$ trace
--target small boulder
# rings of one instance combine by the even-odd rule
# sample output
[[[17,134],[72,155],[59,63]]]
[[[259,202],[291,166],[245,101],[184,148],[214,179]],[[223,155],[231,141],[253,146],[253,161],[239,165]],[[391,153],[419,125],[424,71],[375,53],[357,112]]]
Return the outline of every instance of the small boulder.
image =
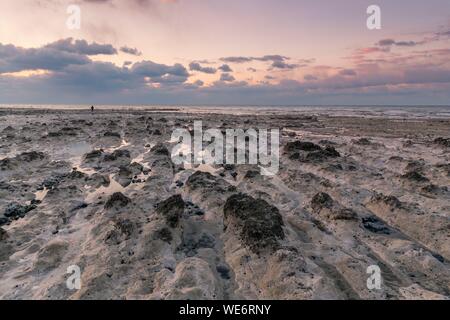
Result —
[[[334,201],[327,193],[320,192],[314,196],[311,202],[311,206],[312,208],[315,212],[319,212],[323,207],[330,209],[333,207]]]
[[[288,142],[284,148],[285,152],[289,152],[306,151],[314,151],[323,150],[320,146],[315,144],[311,142],[295,141],[291,142]]]
[[[416,182],[429,182],[429,179],[416,170],[412,171],[410,171],[403,175],[402,174],[402,178],[408,180]]]
[[[94,173],[94,174],[88,177],[88,182],[92,184],[97,188],[101,187],[102,186],[106,187],[109,186],[110,182],[110,180],[109,176],[100,174],[98,173]]]
[[[9,219],[3,216],[0,216],[0,226],[4,225],[9,223],[10,221]]]
[[[140,163],[134,162],[129,166],[129,169],[132,173],[133,175],[137,175],[143,172],[144,168]]]
[[[233,195],[227,199],[224,208],[224,226],[227,228],[237,228],[244,245],[248,246],[250,250],[257,254],[266,249],[274,251],[279,247],[279,241],[285,238],[283,227],[284,224],[281,215],[276,207],[271,205],[262,199],[255,199],[252,197],[241,193]]]
[[[105,162],[106,161],[114,161],[120,158],[131,158],[130,152],[128,150],[120,149],[119,150],[115,150],[113,153],[109,154],[105,154],[103,158]]]
[[[4,216],[7,218],[14,219],[23,218],[26,214],[32,210],[33,210],[37,207],[34,205],[30,205],[24,206],[14,202],[15,203],[9,203],[4,212]]]
[[[99,149],[101,150],[94,150],[84,155],[84,159],[85,161],[89,161],[93,160],[98,159],[103,155],[103,150]]]
[[[331,220],[357,220],[357,214],[351,209],[342,207],[339,203],[335,201],[326,193],[320,192],[314,196],[311,202],[311,206],[314,212],[323,216]]]
[[[308,161],[321,161],[325,160],[329,158],[337,158],[341,156],[339,152],[333,147],[329,146],[328,146],[324,149],[320,150],[311,152],[306,155],[305,160]]]
[[[156,155],[159,155],[170,156],[170,153],[166,146],[165,146],[161,143],[159,143],[152,148],[151,147],[151,152]]]
[[[441,146],[445,147],[449,147],[450,149],[450,138],[446,138],[441,137],[437,138],[434,141],[435,144]]]
[[[124,207],[131,203],[131,200],[120,192],[116,192],[110,196],[105,205],[105,208],[108,209],[115,207],[115,206]]]
[[[25,152],[17,156],[17,159],[21,161],[28,162],[36,161],[45,159],[46,157],[45,153],[41,152],[33,151],[29,152]]]

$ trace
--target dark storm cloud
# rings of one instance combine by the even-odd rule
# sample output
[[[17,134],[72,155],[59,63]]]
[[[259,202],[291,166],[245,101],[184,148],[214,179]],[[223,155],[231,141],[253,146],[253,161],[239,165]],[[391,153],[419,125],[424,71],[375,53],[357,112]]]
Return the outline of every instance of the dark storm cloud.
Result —
[[[101,62],[95,62],[85,65],[72,65],[48,77],[48,82],[52,84],[55,88],[64,87],[69,91],[94,92],[105,92],[120,91],[125,89],[143,86],[143,81],[127,68],[120,68],[111,63]]]
[[[55,49],[55,50],[74,53],[90,56],[103,54],[106,55],[113,55],[117,54],[117,50],[113,46],[109,44],[98,44],[94,42],[89,44],[86,40],[75,40],[72,38],[66,38],[68,39],[63,39],[49,44],[44,47],[46,48]]]
[[[53,71],[62,69],[70,65],[81,65],[90,63],[91,61],[87,56],[65,51],[58,50],[50,47],[36,48],[28,49],[11,45],[6,45],[0,44],[0,73],[16,72],[26,70],[38,70],[40,69]]]
[[[64,39],[39,48],[23,48],[12,45],[6,45],[0,44],[0,74],[10,73],[34,70],[44,70],[52,72],[44,77],[36,78],[43,82],[54,85],[55,87],[64,86],[68,88],[80,88],[80,91],[99,91],[118,90],[143,87],[150,83],[157,83],[161,85],[172,85],[186,82],[190,75],[185,67],[180,64],[168,65],[156,63],[152,61],[141,61],[128,68],[132,63],[128,62],[124,63],[124,67],[119,67],[112,63],[92,61],[87,55],[91,55],[109,52],[110,45],[89,44],[84,41],[75,41]]]

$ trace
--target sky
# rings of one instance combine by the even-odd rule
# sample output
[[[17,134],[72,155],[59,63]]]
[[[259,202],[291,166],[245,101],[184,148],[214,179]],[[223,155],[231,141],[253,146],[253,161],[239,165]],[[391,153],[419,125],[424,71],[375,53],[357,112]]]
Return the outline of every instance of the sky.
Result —
[[[1,0],[0,5],[0,104],[110,104],[133,105],[450,105],[450,0],[319,0],[69,0]],[[374,4],[381,8],[381,29],[369,30],[366,24],[368,7]],[[81,15],[80,29],[67,28],[67,21],[74,16],[67,10],[70,5],[79,6]]]

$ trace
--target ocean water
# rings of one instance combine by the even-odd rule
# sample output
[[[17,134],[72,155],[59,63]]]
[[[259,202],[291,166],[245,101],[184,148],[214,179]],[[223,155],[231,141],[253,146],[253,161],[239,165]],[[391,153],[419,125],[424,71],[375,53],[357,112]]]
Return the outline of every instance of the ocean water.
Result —
[[[194,113],[241,114],[241,115],[264,114],[289,114],[320,115],[339,116],[376,118],[380,117],[384,118],[403,119],[428,119],[432,118],[443,119],[450,119],[450,106],[185,106],[181,105],[177,106],[161,106],[155,105],[141,106],[101,105],[95,106],[96,110],[139,110],[145,112],[171,112]],[[72,105],[10,105],[2,104],[0,109],[20,109],[43,110],[90,110],[90,106]]]

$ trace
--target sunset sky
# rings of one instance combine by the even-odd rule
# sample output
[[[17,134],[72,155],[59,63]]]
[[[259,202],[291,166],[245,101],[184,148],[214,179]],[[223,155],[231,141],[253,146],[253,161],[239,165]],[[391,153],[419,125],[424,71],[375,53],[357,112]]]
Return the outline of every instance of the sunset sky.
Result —
[[[1,0],[0,5],[0,104],[18,103],[31,104],[130,104],[291,105],[321,104],[328,105],[363,104],[450,105],[450,0],[342,0],[126,0]],[[367,30],[367,7],[372,4],[381,6],[382,30]],[[72,3],[81,7],[81,30],[70,30],[66,27],[67,7]]]

